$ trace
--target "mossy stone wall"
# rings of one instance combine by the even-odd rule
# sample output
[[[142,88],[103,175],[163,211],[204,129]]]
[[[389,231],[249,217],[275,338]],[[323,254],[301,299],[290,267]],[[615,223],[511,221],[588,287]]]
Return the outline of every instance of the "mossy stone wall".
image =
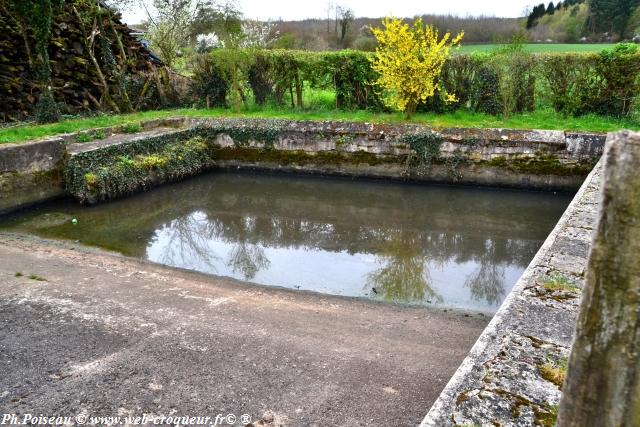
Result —
[[[59,177],[64,169],[64,188],[82,202],[93,203],[143,191],[157,185],[182,179],[216,167],[377,178],[546,190],[576,190],[602,154],[605,135],[572,133],[557,131],[529,131],[494,129],[432,129],[423,126],[333,122],[234,119],[178,119],[142,123],[134,134],[114,134],[118,129],[103,129],[104,138],[87,142],[76,142],[86,139],[73,134],[42,141],[0,146],[0,174],[4,174],[0,197],[0,205],[8,209],[63,193]],[[19,203],[9,202],[17,193],[28,193],[27,187],[35,189],[35,196]],[[56,177],[45,184],[30,175],[44,172]]]

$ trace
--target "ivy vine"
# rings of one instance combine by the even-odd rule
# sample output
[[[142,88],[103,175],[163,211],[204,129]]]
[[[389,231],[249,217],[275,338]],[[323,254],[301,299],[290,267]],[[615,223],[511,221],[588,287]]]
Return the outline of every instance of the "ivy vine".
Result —
[[[250,140],[261,143],[266,147],[272,147],[280,134],[276,127],[247,126],[228,124],[222,124],[218,126],[205,126],[105,147],[73,156],[66,164],[64,174],[66,189],[82,203],[92,203],[111,199],[134,193],[158,184],[175,181],[201,172],[213,166],[215,162],[215,150],[214,141],[219,134],[229,135],[234,141],[237,147],[247,145]]]
[[[406,168],[406,174],[410,175],[413,170],[419,175],[423,175],[430,171],[431,166],[440,158],[441,146],[443,142],[443,138],[441,134],[433,132],[422,132],[406,135],[402,138],[402,142],[408,145],[411,150],[407,157]]]
[[[37,66],[37,78],[40,84],[40,96],[36,108],[38,121],[45,123],[59,120],[60,112],[53,95],[48,49],[52,33],[51,29],[54,16],[61,11],[65,0],[34,0],[30,1],[20,0],[7,0],[7,7],[25,27],[32,29],[36,40]]]

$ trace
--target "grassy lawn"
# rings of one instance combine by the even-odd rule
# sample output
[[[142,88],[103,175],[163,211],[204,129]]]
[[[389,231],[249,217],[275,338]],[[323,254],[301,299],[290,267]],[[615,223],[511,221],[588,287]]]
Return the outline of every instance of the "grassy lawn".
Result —
[[[610,48],[614,46],[614,44],[567,44],[540,43],[536,44],[526,44],[526,50],[532,53],[565,53],[598,52],[606,48]],[[478,45],[462,45],[459,52],[463,53],[484,52],[488,52],[493,50],[500,46],[495,44],[482,44]]]
[[[284,108],[259,108],[254,107],[235,113],[227,109],[182,109],[151,111],[122,115],[104,115],[93,117],[68,119],[55,124],[38,125],[30,124],[0,129],[0,143],[20,142],[44,137],[96,128],[113,126],[153,119],[179,116],[213,118],[227,117],[238,118],[270,118],[275,119],[348,121],[378,123],[419,123],[437,128],[450,127],[499,128],[526,129],[573,130],[599,132],[605,132],[623,129],[640,130],[640,121],[629,119],[619,119],[596,116],[572,117],[565,117],[549,110],[540,110],[533,113],[516,115],[506,120],[499,117],[461,111],[445,114],[417,114],[408,122],[401,113],[374,113],[366,111],[341,111],[322,109],[300,111]]]

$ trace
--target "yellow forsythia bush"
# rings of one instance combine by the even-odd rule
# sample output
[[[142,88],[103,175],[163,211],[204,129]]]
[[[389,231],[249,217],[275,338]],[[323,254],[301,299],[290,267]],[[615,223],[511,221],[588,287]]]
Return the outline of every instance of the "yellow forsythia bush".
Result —
[[[450,53],[451,48],[459,45],[464,33],[462,32],[452,39],[450,32],[439,38],[438,30],[429,25],[424,25],[420,18],[416,19],[412,27],[401,20],[387,17],[383,21],[383,28],[373,28],[372,31],[378,42],[378,46],[372,60],[372,67],[380,75],[376,82],[383,90],[384,99],[389,107],[402,111],[409,117],[414,113],[417,106],[434,95],[438,85],[437,80]],[[448,99],[455,100],[455,94],[447,94]]]

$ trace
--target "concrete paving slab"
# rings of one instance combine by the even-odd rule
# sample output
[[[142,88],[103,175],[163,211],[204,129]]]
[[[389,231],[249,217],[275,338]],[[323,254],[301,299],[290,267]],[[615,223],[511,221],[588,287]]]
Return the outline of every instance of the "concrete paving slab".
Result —
[[[320,426],[405,426],[418,425],[489,320],[460,313],[397,306],[259,286],[167,268],[82,247],[25,236],[0,233],[0,407],[4,413],[74,416],[79,413],[105,416],[154,414],[203,416],[221,413],[250,414],[255,425]]]

